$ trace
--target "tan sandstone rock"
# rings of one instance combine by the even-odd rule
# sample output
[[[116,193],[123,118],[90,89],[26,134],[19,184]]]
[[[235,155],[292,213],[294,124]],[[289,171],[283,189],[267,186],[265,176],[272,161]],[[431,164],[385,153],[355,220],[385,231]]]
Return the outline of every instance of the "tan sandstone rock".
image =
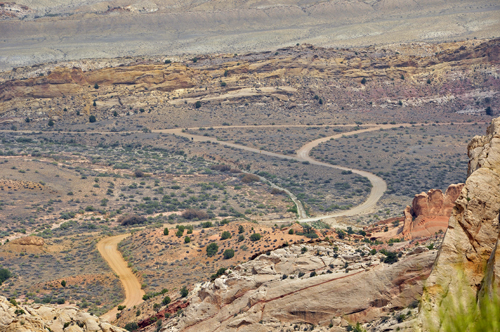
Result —
[[[127,332],[124,329],[111,325],[97,317],[73,307],[56,308],[52,306],[35,304],[30,306],[26,305],[19,305],[15,306],[4,297],[0,295],[0,332],[45,332],[49,331],[58,332]]]
[[[438,321],[439,304],[444,302],[455,296],[477,298],[481,302],[481,296],[491,291],[495,282],[497,287],[500,280],[500,254],[497,249],[500,230],[499,216],[500,206],[500,118],[493,119],[487,130],[487,136],[476,136],[468,146],[469,164],[469,176],[455,204],[446,234],[432,272],[426,283],[422,306],[421,318],[425,323],[426,317],[431,317],[435,325]]]
[[[286,247],[258,257],[254,260],[239,265],[227,275],[221,277],[212,282],[197,285],[189,300],[190,304],[183,312],[183,317],[170,321],[162,331],[280,331],[288,325],[305,323],[320,326],[322,331],[342,317],[347,320],[365,322],[381,316],[395,309],[406,307],[421,295],[423,284],[423,280],[429,273],[436,255],[435,251],[425,251],[401,258],[399,262],[391,265],[380,262],[380,255],[367,255],[369,248],[363,248],[364,256],[359,255],[355,248],[339,242],[332,245],[305,245],[308,251],[302,252],[302,246]],[[338,246],[338,253],[333,250],[333,246]],[[342,264],[334,265],[335,260],[339,260]]]

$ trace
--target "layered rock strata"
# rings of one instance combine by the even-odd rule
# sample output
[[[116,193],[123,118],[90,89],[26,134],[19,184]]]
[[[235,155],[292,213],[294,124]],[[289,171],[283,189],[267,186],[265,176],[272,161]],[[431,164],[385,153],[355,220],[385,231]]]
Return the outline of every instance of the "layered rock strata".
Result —
[[[238,266],[229,273],[218,278],[213,282],[200,283],[192,293],[189,306],[183,311],[183,317],[170,321],[163,331],[277,331],[291,324],[309,324],[326,327],[330,325],[340,324],[347,319],[352,322],[359,321],[369,321],[381,316],[388,312],[409,306],[422,292],[423,280],[430,272],[430,268],[435,258],[435,252],[424,248],[403,256],[398,263],[390,265],[381,262],[382,254],[368,255],[369,247],[356,248],[339,242],[332,244],[296,246],[279,249]]]

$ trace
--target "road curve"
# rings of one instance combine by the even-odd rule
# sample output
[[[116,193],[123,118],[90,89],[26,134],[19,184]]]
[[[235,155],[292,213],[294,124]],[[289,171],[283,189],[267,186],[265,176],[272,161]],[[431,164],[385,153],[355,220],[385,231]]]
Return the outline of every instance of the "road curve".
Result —
[[[224,141],[219,141],[215,137],[195,135],[185,132],[185,130],[180,128],[163,130],[152,130],[155,132],[172,134],[184,137],[190,139],[191,141],[204,142],[208,141],[264,155],[285,159],[301,161],[307,161],[312,164],[332,168],[343,170],[349,170],[355,173],[368,178],[372,184],[372,188],[369,196],[363,203],[350,209],[331,214],[309,218],[305,217],[305,213],[299,213],[299,221],[306,222],[342,216],[350,216],[360,214],[371,213],[379,200],[387,189],[387,183],[381,178],[372,173],[351,168],[333,165],[317,161],[309,156],[310,151],[316,146],[331,139],[336,139],[342,137],[376,130],[393,128],[400,125],[376,125],[363,129],[355,130],[318,139],[310,142],[301,147],[297,152],[296,156],[289,156]],[[296,204],[299,212],[304,209],[300,201]],[[234,128],[243,128],[243,126],[234,126]],[[223,128],[232,128],[232,126],[226,126]],[[247,126],[247,128],[252,128],[256,126]],[[197,128],[187,128],[190,129],[199,129]]]
[[[139,281],[127,264],[118,250],[117,245],[124,239],[131,235],[129,234],[116,235],[118,236],[107,237],[98,242],[97,247],[101,255],[106,261],[115,274],[116,274],[122,283],[125,293],[125,301],[120,305],[125,305],[128,309],[143,302],[142,298],[144,294]],[[116,307],[101,316],[101,318],[105,319],[110,322],[114,321],[118,312]]]

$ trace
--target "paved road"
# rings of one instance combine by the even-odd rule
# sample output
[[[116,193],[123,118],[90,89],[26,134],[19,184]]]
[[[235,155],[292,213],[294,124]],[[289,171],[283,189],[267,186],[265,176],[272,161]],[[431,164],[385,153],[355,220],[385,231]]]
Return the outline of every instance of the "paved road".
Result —
[[[123,234],[120,235],[104,238],[97,244],[97,248],[102,256],[121,281],[125,292],[125,301],[120,305],[125,305],[128,309],[143,302],[142,298],[144,294],[139,281],[127,264],[127,263],[123,258],[117,247],[118,243],[129,236],[131,234]],[[118,312],[116,307],[100,317],[103,318],[110,322],[115,320]]]

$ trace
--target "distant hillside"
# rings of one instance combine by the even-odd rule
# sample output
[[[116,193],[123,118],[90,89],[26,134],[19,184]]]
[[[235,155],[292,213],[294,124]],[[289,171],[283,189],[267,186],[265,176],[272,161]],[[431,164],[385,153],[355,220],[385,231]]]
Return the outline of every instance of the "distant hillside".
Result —
[[[0,8],[0,70],[8,70],[13,67],[36,64],[44,62],[88,58],[161,54],[172,55],[226,52],[234,53],[251,50],[273,49],[305,42],[323,46],[334,46],[367,45],[405,42],[495,37],[500,29],[500,5],[494,0],[438,1],[420,0],[412,1],[376,0],[296,1],[235,1],[231,0],[178,2],[159,0],[135,2],[124,0],[107,1],[91,0],[84,1],[74,0],[42,1],[21,0],[14,3],[1,3]]]

